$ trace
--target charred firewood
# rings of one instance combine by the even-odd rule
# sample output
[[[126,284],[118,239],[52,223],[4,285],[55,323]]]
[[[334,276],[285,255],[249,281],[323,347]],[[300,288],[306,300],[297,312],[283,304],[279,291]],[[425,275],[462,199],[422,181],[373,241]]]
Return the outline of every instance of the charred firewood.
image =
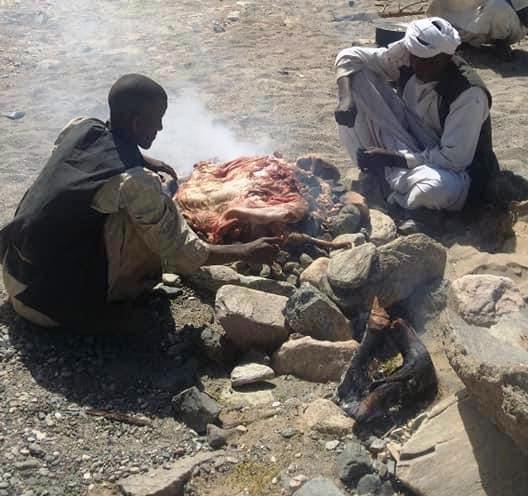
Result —
[[[306,234],[295,232],[288,235],[286,239],[285,244],[304,244],[302,243],[312,244],[321,248],[328,249],[348,249],[352,247],[352,244],[349,242],[341,242],[329,241],[321,239],[315,238]]]
[[[391,322],[386,312],[380,308],[375,300],[364,338],[349,367],[345,372],[337,389],[336,402],[352,417],[359,422],[367,422],[386,416],[391,408],[409,405],[414,400],[436,389],[437,381],[433,364],[430,355],[412,327],[401,318]],[[368,370],[372,361],[384,344],[389,344],[403,357],[403,365],[393,373],[381,379],[373,380]]]

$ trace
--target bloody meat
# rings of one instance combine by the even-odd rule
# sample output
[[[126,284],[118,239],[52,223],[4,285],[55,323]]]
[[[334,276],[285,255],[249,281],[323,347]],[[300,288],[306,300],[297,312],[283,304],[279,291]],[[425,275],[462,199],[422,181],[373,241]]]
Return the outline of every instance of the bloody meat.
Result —
[[[175,198],[184,216],[193,229],[210,243],[226,243],[236,241],[247,241],[263,235],[280,235],[289,233],[292,225],[304,219],[310,211],[310,206],[303,193],[305,187],[300,179],[300,175],[307,174],[295,165],[273,156],[243,157],[224,163],[216,164],[206,161],[196,164],[190,178],[180,186]]]

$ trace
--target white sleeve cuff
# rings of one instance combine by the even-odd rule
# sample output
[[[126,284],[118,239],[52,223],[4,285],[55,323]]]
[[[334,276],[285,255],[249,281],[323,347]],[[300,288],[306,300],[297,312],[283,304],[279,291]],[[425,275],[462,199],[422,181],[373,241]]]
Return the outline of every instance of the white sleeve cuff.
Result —
[[[399,152],[405,159],[407,164],[407,168],[412,169],[418,166],[419,165],[423,164],[423,158],[422,158],[420,153],[413,153],[406,150],[400,150]]]

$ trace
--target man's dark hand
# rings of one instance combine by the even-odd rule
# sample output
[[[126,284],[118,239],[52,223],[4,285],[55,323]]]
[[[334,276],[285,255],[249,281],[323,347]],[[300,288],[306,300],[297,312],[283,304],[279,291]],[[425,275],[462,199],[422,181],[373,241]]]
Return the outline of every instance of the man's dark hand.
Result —
[[[178,177],[176,172],[174,168],[162,161],[143,155],[146,163],[146,167],[150,170],[157,173],[164,173],[168,175],[173,179],[177,181]]]
[[[382,171],[386,167],[390,167],[407,168],[407,163],[405,158],[401,154],[380,148],[372,148],[366,149],[360,148],[357,152],[357,163],[359,168],[363,171],[372,173],[378,171]]]
[[[271,264],[278,252],[281,239],[277,237],[264,237],[248,243],[244,244],[244,253],[243,258],[246,262],[258,264]]]
[[[354,101],[352,93],[352,75],[342,77],[337,80],[338,94],[338,103],[335,112],[335,119],[338,124],[348,127],[353,127],[355,124],[355,120],[357,116],[357,108]]]

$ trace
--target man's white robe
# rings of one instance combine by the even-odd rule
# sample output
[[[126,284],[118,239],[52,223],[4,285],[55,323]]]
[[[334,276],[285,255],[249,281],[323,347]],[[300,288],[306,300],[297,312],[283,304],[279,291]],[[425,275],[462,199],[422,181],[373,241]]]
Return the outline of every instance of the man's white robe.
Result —
[[[518,43],[527,35],[528,28],[522,24],[516,11],[528,7],[528,0],[512,0],[512,5],[506,0],[433,0],[428,11],[428,15],[441,17],[449,21],[459,32],[463,41],[475,47],[492,43],[496,40],[503,40],[510,44]]]
[[[473,160],[483,124],[489,116],[489,104],[487,95],[481,88],[473,87],[463,92],[452,104],[443,129],[440,121],[438,95],[435,89],[436,83],[422,83],[414,76],[407,82],[401,99],[387,82],[399,80],[399,67],[409,66],[409,53],[401,41],[388,47],[376,49],[353,47],[340,52],[336,61],[337,78],[355,73],[352,82],[352,89],[358,112],[354,128],[339,126],[340,137],[354,161],[358,148],[378,147],[402,153],[407,160],[407,169],[385,168],[385,176],[393,192],[389,200],[409,210],[422,207],[433,209],[460,210],[464,205],[469,190],[470,180],[466,170]]]

